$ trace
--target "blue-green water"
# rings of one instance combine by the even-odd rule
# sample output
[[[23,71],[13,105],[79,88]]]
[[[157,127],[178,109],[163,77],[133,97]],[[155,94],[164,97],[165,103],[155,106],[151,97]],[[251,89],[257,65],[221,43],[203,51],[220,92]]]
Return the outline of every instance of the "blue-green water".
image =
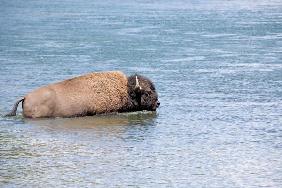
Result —
[[[35,0],[1,0],[0,5],[0,113],[3,114],[9,111],[17,98],[40,86],[93,71],[121,70],[129,75],[137,72],[153,79],[158,90],[161,105],[156,114],[152,113],[138,113],[67,119],[53,119],[33,120],[23,119],[20,114],[14,118],[0,117],[0,187],[7,187],[253,187],[282,187],[282,2],[278,0],[234,0],[152,1],[107,0],[101,1],[55,0],[51,1]]]

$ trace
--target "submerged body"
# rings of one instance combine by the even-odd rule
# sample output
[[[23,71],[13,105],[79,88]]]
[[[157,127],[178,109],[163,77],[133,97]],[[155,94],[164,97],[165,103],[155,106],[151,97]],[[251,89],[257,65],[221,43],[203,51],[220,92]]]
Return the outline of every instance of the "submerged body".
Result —
[[[105,73],[92,73],[46,86],[38,89],[30,93],[24,97],[25,99],[23,106],[23,113],[25,117],[30,117],[34,118],[41,117],[65,117],[90,115],[113,112],[116,111],[121,111],[123,106],[128,103],[127,90],[127,78],[122,72],[107,72]]]
[[[23,103],[23,115],[29,118],[52,117],[65,117],[82,116],[99,114],[117,112],[121,112],[141,110],[156,110],[159,104],[156,92],[154,87],[150,80],[139,75],[128,77],[123,73],[118,71],[113,72],[108,72],[92,73],[70,79],[60,82],[48,85],[37,89],[29,93],[22,99]],[[15,115],[16,108],[8,115]],[[149,94],[153,97],[148,97]],[[15,106],[20,102],[18,101]]]

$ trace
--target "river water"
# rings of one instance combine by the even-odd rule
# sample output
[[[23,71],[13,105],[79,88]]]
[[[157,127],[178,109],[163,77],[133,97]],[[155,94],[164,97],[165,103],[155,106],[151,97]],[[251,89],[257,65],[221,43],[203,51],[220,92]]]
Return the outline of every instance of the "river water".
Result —
[[[64,0],[45,1],[41,0],[1,0],[0,5],[0,114],[0,187],[282,187],[282,2],[278,0],[216,0],[212,1],[202,0],[181,1],[117,0],[92,1]],[[156,113],[143,112],[106,116],[30,120],[22,118],[20,106],[16,117],[8,118],[2,116],[11,109],[16,99],[37,87],[90,72],[107,70],[121,70],[127,74],[140,73],[152,79],[158,91],[161,105]]]

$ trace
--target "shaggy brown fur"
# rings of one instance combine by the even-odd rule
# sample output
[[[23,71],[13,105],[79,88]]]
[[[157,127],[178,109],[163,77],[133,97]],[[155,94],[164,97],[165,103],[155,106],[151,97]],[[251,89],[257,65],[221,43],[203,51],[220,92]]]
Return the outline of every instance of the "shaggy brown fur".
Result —
[[[91,115],[116,112],[122,112],[142,110],[150,110],[155,111],[158,106],[159,106],[158,97],[154,86],[150,80],[140,75],[135,75],[128,78],[121,72],[118,71],[114,72],[108,72],[92,73],[45,86],[35,90],[28,94],[21,100],[17,101],[12,111],[6,115],[11,116],[16,115],[16,109],[18,104],[23,100],[23,115],[30,118],[49,117],[67,117]]]
[[[154,85],[149,79],[143,76],[137,74],[132,76],[128,77],[128,96],[129,94],[131,100],[134,105],[134,111],[144,110],[155,111],[156,109],[160,104],[158,100],[158,96]],[[138,78],[141,89],[136,89],[136,77]]]

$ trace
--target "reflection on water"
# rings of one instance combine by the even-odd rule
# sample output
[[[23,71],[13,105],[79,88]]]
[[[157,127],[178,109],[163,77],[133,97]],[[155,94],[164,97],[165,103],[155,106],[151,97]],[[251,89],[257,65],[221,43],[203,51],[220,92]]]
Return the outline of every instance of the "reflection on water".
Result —
[[[161,106],[156,113],[143,112],[89,117],[44,119],[32,120],[23,118],[19,110],[18,116],[9,118],[0,116],[0,187],[248,187],[282,187],[282,73],[282,32],[282,0],[217,0],[133,1],[123,0],[85,1],[0,0],[0,114],[4,114],[11,109],[15,99],[40,86],[93,71],[121,70],[128,74],[140,73],[152,79],[158,89]]]
[[[144,142],[147,137],[148,139],[154,130],[154,122],[157,115],[155,112],[136,112],[113,115],[102,115],[91,117],[67,118],[41,119],[22,119],[19,117],[14,118],[25,123],[12,128],[5,132],[0,132],[1,150],[1,177],[0,182],[12,186],[20,185],[29,186],[51,186],[57,183],[49,180],[58,179],[58,185],[63,186],[68,186],[74,183],[83,186],[92,186],[106,183],[102,180],[106,175],[109,179],[113,174],[106,174],[105,167],[110,166],[117,168],[111,173],[118,173],[123,170],[128,164],[123,164],[124,159],[128,157],[130,151],[136,150],[139,144]],[[83,171],[76,171],[79,167]],[[119,169],[117,165],[121,165]],[[35,181],[33,177],[37,177]],[[117,184],[119,180],[115,180]],[[85,181],[81,182],[82,178]]]
[[[150,112],[144,111],[142,112],[138,112],[126,113],[111,115],[101,115],[82,117],[71,118],[67,118],[35,119],[24,119],[24,122],[32,125],[41,126],[58,129],[62,128],[65,129],[89,129],[94,128],[98,126],[104,127],[105,126],[120,126],[145,125],[149,125],[153,124],[154,117],[155,119],[158,113],[154,112]]]

